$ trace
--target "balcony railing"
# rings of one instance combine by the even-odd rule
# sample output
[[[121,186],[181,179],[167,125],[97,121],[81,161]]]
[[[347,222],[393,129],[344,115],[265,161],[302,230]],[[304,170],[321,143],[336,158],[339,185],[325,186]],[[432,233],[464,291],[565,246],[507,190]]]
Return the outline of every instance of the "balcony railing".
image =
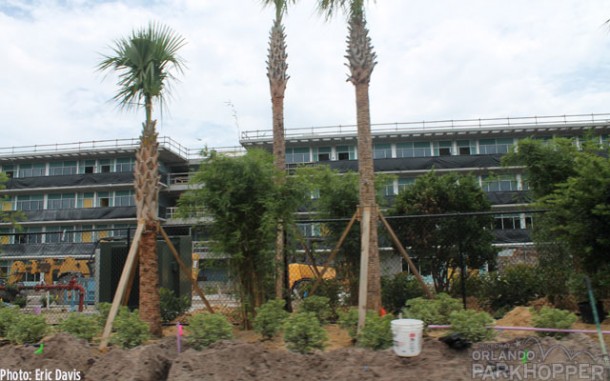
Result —
[[[409,133],[417,131],[453,131],[479,129],[518,128],[581,125],[592,125],[606,124],[610,122],[610,113],[601,114],[585,114],[548,116],[514,117],[479,119],[445,120],[409,122],[381,123],[371,125],[372,134],[395,133]],[[286,139],[312,137],[325,137],[337,135],[357,135],[357,125],[339,125],[337,126],[328,126],[288,129],[284,132]],[[245,143],[259,141],[271,141],[273,136],[272,130],[242,131],[240,142]]]

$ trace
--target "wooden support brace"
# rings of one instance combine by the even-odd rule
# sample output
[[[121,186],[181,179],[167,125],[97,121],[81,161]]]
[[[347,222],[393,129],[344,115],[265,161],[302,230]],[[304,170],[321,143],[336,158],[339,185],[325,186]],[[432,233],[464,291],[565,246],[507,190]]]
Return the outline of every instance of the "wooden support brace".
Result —
[[[187,277],[191,282],[193,287],[204,303],[209,312],[213,314],[214,310],[205,296],[203,292],[200,288],[196,280],[192,278],[192,273],[190,269],[188,269],[180,257],[169,237],[165,231],[162,226],[159,225],[159,230],[167,243],[170,250],[178,263],[181,270]]]
[[[360,271],[359,287],[358,308],[358,321],[357,332],[360,334],[365,325],[367,300],[368,282],[368,265],[370,242],[370,230],[378,227],[371,227],[371,214],[375,208],[370,206],[366,206],[362,207],[361,230],[361,248]]]
[[[139,221],[133,238],[119,282],[113,300],[106,322],[102,336],[99,349],[104,350],[106,349],[112,329],[113,322],[118,312],[120,305],[124,298],[128,281],[137,260],[137,249],[145,226],[143,221]]]
[[[397,248],[400,253],[407,262],[410,268],[417,280],[420,284],[426,295],[429,299],[433,299],[434,295],[427,285],[424,281],[416,267],[412,261],[406,250],[403,246],[390,225],[381,212],[379,211],[379,217],[389,234],[392,241]]]
[[[324,276],[330,265],[334,260],[345,240],[356,220],[359,216],[359,211],[357,210],[354,214],[346,227],[343,232],[335,247],[331,253],[318,278],[314,284],[309,294],[313,295],[319,286]]]
[[[295,235],[301,244],[305,252],[305,253],[311,262],[312,264],[310,267],[318,280],[321,276],[321,274],[316,265],[315,259],[311,253],[306,243],[304,238],[298,229],[293,229],[293,231]]]

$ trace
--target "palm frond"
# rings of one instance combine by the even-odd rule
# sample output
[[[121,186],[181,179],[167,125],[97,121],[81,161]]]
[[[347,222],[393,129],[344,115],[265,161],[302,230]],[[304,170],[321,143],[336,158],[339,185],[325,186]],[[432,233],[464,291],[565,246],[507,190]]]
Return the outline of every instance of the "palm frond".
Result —
[[[168,27],[152,21],[147,27],[134,30],[129,37],[119,39],[114,42],[111,55],[104,56],[96,68],[100,71],[117,71],[119,90],[113,98],[121,108],[133,108],[142,104],[141,100],[146,98],[157,99],[161,105],[167,92],[168,80],[176,80],[174,73],[179,74],[183,73],[185,65],[184,61],[178,54],[179,49],[185,45],[185,39]]]
[[[342,11],[349,18],[356,16],[362,16],[364,13],[365,4],[366,0],[319,0],[317,6],[319,13],[325,16],[327,20],[331,19],[336,13]]]

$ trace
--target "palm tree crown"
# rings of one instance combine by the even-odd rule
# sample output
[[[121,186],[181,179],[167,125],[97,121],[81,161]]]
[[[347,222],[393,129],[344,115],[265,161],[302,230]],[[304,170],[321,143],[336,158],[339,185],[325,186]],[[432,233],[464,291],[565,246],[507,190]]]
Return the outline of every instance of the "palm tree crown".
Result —
[[[106,56],[98,66],[99,71],[114,70],[119,73],[117,83],[120,88],[117,94],[112,98],[123,108],[134,108],[142,105],[143,99],[146,110],[147,121],[151,121],[152,105],[152,100],[158,98],[161,108],[164,102],[168,84],[168,79],[176,79],[171,70],[182,73],[184,66],[184,60],[176,53],[185,43],[185,39],[168,27],[157,23],[151,22],[148,27],[134,30],[129,37],[116,40],[113,49],[114,55]]]

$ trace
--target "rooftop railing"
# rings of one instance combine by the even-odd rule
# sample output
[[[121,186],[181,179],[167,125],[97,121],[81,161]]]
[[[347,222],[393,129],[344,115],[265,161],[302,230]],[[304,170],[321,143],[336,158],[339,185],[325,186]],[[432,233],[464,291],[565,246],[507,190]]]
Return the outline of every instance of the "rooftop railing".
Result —
[[[34,154],[50,154],[70,152],[82,152],[119,149],[125,150],[136,149],[140,144],[140,138],[102,140],[68,143],[42,144],[26,146],[0,147],[0,156],[8,156]],[[189,150],[172,139],[168,137],[160,137],[158,140],[161,147],[173,152],[184,158],[188,158]]]
[[[372,134],[397,133],[409,133],[419,131],[433,131],[485,129],[510,128],[541,127],[548,126],[593,125],[601,124],[610,122],[610,113],[601,114],[584,114],[548,116],[514,117],[479,119],[446,120],[386,123],[371,124]],[[285,133],[286,139],[296,138],[325,137],[340,135],[357,135],[357,125],[339,125],[337,126],[328,126],[287,129]],[[273,130],[242,131],[240,142],[244,143],[256,141],[271,141],[273,137]]]

